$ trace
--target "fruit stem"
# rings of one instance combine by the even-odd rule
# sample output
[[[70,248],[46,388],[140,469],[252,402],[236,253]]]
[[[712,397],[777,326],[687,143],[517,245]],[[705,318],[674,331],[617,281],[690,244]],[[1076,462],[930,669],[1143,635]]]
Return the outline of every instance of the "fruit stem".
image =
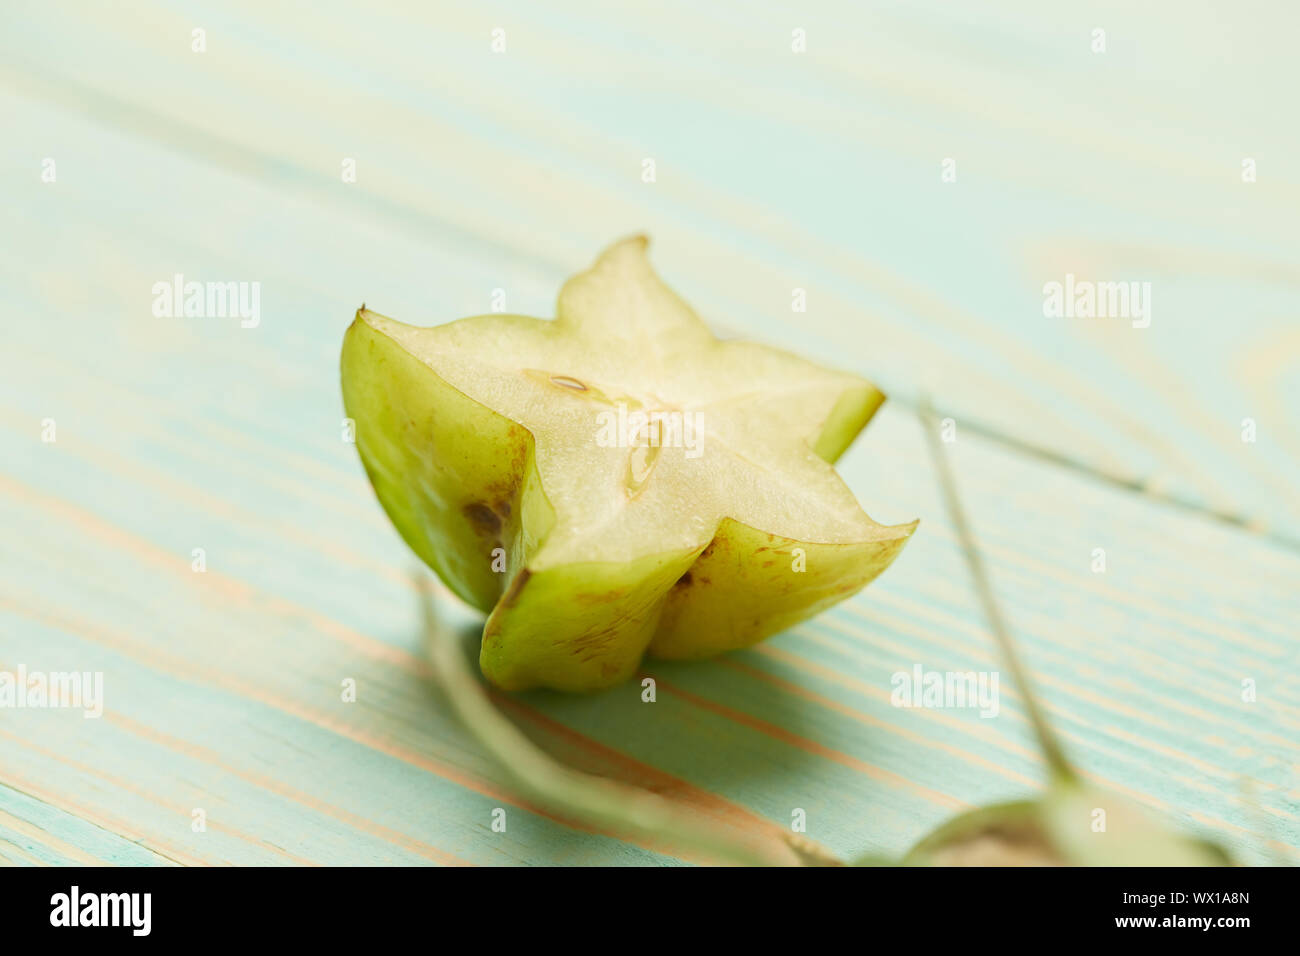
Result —
[[[958,537],[988,622],[1014,682],[1024,697],[1026,712],[1048,767],[1051,781],[1057,783],[1076,783],[1078,778],[1040,708],[1027,672],[1024,668],[1001,613],[959,497],[947,457],[940,443],[934,411],[928,395],[922,394],[918,409],[931,454],[934,460],[946,506]]]
[[[690,848],[709,860],[734,865],[797,865],[808,862],[832,862],[802,847],[763,836],[732,837],[715,825],[698,823],[682,806],[640,788],[583,773],[559,764],[522,734],[494,705],[465,657],[454,630],[438,619],[429,576],[422,572],[416,574],[427,652],[438,681],[460,721],[512,777],[517,788],[533,803],[562,817],[619,833],[633,833],[677,847]]]

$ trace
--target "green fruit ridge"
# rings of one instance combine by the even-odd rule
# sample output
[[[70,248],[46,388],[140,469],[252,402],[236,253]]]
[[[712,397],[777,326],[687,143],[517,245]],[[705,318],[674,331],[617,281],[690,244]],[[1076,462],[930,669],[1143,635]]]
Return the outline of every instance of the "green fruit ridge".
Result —
[[[480,668],[492,683],[509,691],[541,686],[570,691],[595,691],[632,678],[644,656],[694,660],[745,647],[790,627],[859,591],[895,559],[917,524],[877,525],[864,512],[832,466],[885,399],[871,383],[768,346],[721,339],[653,273],[643,236],[617,242],[561,289],[555,320],[504,314],[478,315],[430,328],[409,326],[362,307],[345,335],[341,365],[343,397],[362,463],[384,509],[405,541],[455,594],[487,615],[480,652]]]

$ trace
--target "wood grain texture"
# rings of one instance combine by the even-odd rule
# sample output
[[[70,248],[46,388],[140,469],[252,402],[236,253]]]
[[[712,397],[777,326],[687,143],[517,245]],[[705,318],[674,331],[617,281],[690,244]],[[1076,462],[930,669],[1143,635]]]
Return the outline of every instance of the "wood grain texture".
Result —
[[[1300,847],[1300,577],[1297,416],[1300,411],[1297,129],[1274,112],[1295,72],[1283,49],[1288,6],[1234,6],[1232,16],[1020,3],[964,14],[943,5],[830,5],[797,17],[774,4],[660,5],[641,15],[589,3],[374,9],[364,20],[329,2],[304,18],[286,6],[140,3],[120,6],[11,3],[0,38],[0,109],[16,147],[0,153],[9,242],[0,269],[6,304],[0,397],[0,669],[103,671],[106,713],[0,709],[0,862],[18,865],[692,863],[680,850],[593,832],[522,804],[431,690],[419,656],[410,555],[385,520],[341,431],[336,362],[342,330],[360,302],[413,323],[485,311],[499,287],[512,311],[548,316],[560,282],[615,236],[645,229],[664,275],[720,329],[785,345],[874,377],[894,395],[840,470],[877,521],[923,520],[901,560],[861,596],[753,650],[696,666],[647,663],[659,700],[645,705],[635,684],[587,699],[535,693],[500,700],[511,718],[564,761],[676,796],[727,828],[788,827],[795,807],[807,811],[809,835],[839,853],[898,852],[957,809],[1034,792],[1043,777],[1014,689],[1003,684],[1001,714],[891,707],[890,675],[899,670],[995,670],[998,665],[939,498],[910,399],[927,388],[958,429],[950,451],[997,590],[1071,756],[1092,777],[1259,862]],[[1065,273],[1154,283],[1152,327],[1042,316],[1041,285]],[[151,286],[174,276],[261,282],[261,323],[153,317]],[[1241,157],[1258,158],[1259,183],[1240,182]],[[790,54],[792,28],[808,29],[809,53]],[[1087,50],[1096,25],[1108,28],[1108,54]],[[939,161],[957,157],[958,182],[940,183]],[[192,27],[207,29],[208,53],[190,52]],[[357,158],[358,182],[340,182],[342,157]],[[491,54],[490,30],[507,29],[507,53]],[[792,288],[807,289],[809,312],[791,313]],[[1258,420],[1258,442],[1240,441],[1243,417]],[[57,183],[39,181],[43,158],[57,160]],[[656,158],[657,182],[640,181],[642,158]],[[507,808],[507,832],[491,832],[493,808]],[[206,550],[207,573],[191,571],[192,548]],[[356,704],[339,699],[344,679],[358,682]],[[207,832],[191,831],[193,809],[207,811]]]

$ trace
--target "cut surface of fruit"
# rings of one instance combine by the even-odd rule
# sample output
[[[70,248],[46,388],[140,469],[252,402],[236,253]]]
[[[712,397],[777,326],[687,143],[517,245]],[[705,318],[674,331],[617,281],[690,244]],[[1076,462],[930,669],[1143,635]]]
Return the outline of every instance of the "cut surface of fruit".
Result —
[[[645,653],[674,658],[703,657],[754,643],[856,592],[890,564],[916,525],[880,526],[867,517],[831,465],[884,400],[870,383],[762,345],[720,340],[650,269],[644,237],[619,242],[562,288],[555,320],[490,313],[430,328],[411,327],[362,308],[345,337],[342,361],[343,394],[360,455],[382,504],[406,541],[457,595],[489,614],[479,661],[486,676],[500,687],[595,690],[629,678]]]

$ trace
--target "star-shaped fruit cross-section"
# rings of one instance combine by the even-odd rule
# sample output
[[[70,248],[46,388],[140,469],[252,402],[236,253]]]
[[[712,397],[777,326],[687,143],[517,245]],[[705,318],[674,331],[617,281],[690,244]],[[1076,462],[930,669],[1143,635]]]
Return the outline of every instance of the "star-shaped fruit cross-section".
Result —
[[[479,662],[488,679],[506,690],[541,686],[578,691],[604,688],[633,676],[642,657],[701,658],[743,647],[785,629],[858,591],[893,561],[917,523],[882,527],[868,517],[831,466],[881,404],[883,395],[863,378],[825,369],[770,346],[720,340],[650,269],[644,237],[619,242],[561,289],[554,321],[499,313],[472,317],[431,328],[411,327],[362,308],[346,334],[342,358],[343,395],[361,457],[378,497],[404,539],[458,596],[487,613]]]

